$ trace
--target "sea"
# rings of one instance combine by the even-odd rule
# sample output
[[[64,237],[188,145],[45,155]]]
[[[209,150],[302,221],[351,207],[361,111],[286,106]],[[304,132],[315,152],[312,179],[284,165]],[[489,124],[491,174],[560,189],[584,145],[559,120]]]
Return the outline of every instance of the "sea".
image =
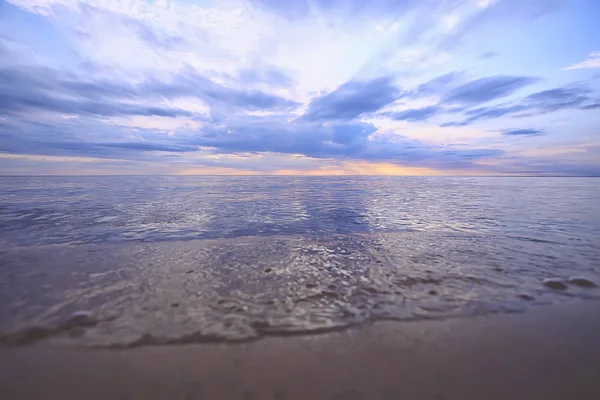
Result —
[[[533,308],[571,301],[593,301],[600,298],[600,178],[552,177],[340,177],[210,176],[66,176],[62,177],[0,177],[0,345],[24,345],[44,341],[80,346],[119,348],[205,342],[233,342],[255,340],[265,336],[309,334],[357,328],[383,319],[407,323],[425,319],[462,318],[499,313],[528,312]]]

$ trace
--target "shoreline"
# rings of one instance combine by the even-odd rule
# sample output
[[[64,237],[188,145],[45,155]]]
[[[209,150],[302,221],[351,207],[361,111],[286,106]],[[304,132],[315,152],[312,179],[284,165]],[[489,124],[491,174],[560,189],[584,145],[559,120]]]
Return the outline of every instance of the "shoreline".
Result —
[[[199,344],[134,348],[125,350],[103,350],[44,344],[13,348],[0,348],[0,397],[7,399],[198,399],[468,399],[595,399],[600,398],[600,302],[590,300],[535,308],[525,313],[403,322],[383,321],[343,331],[304,336],[266,337],[253,342],[218,344]]]
[[[341,235],[322,240],[273,236],[267,239],[252,237],[213,241],[184,241],[155,244],[58,246],[8,250],[0,254],[0,342],[23,342],[44,338],[94,347],[126,347],[155,344],[251,340],[270,334],[284,335],[344,329],[378,320],[419,320],[523,311],[543,304],[569,302],[576,298],[599,298],[600,289],[570,283],[571,277],[582,276],[593,282],[600,282],[592,259],[575,265],[560,262],[562,258],[577,256],[578,247],[563,248],[554,244],[525,241],[518,260],[503,260],[506,251],[502,246],[479,251],[474,243],[490,244],[490,239],[454,238],[438,249],[439,235],[424,232],[407,234]],[[90,312],[97,323],[67,331],[71,317],[81,312]],[[544,281],[549,278],[556,280],[561,289],[552,289]]]

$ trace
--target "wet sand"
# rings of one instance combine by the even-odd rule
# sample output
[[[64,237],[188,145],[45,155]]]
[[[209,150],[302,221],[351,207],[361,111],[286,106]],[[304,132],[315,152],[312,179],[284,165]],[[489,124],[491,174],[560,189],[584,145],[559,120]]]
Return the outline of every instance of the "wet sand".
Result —
[[[235,344],[207,344],[146,347],[124,350],[94,350],[46,344],[0,349],[0,398],[7,399],[285,399],[600,399],[600,302],[585,301],[538,308],[522,314],[508,314],[430,321],[384,322],[345,331],[318,335],[270,337],[251,342]]]

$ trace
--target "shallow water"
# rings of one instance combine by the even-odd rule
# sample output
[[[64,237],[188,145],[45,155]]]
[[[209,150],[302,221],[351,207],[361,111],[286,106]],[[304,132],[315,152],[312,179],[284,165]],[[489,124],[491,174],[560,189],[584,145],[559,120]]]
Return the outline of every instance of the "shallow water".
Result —
[[[116,346],[255,339],[264,335],[307,333],[348,327],[380,319],[410,320],[524,311],[533,305],[600,297],[600,290],[567,283],[570,277],[581,276],[600,284],[600,178],[508,178],[356,177],[316,178],[280,177],[8,177],[0,178],[0,326],[4,343],[26,343],[44,339],[87,345]],[[75,327],[63,324],[71,313],[79,310],[93,311],[95,326]],[[561,278],[568,288],[558,291],[542,284],[545,278]]]

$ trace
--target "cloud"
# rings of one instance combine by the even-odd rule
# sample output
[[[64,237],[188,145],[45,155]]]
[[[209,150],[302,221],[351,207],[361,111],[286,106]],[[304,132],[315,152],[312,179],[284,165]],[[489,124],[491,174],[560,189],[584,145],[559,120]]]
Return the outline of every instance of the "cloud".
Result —
[[[600,99],[592,97],[592,90],[584,85],[573,85],[560,88],[555,88],[534,93],[512,104],[506,104],[495,106],[472,108],[464,111],[465,120],[457,122],[446,122],[440,126],[465,126],[482,119],[494,119],[506,116],[519,117],[538,115],[569,109],[584,110],[588,110],[600,108]]]
[[[479,6],[476,12],[468,14],[454,30],[448,35],[442,39],[438,46],[441,49],[455,49],[465,38],[472,37],[477,30],[495,29],[501,31],[514,28],[519,28],[531,21],[538,19],[550,13],[557,11],[569,4],[568,0],[479,0],[476,4]]]
[[[443,20],[449,30],[453,30],[459,23],[460,19],[456,14],[452,14],[447,16],[443,17]]]
[[[410,6],[417,4],[417,0],[371,0],[367,8],[362,0],[296,0],[292,1],[266,0],[250,0],[250,2],[259,8],[265,9],[282,17],[293,20],[302,19],[315,15],[331,14],[344,16],[385,15],[395,14],[405,10]]]
[[[216,1],[9,0],[0,16],[0,150],[6,154],[63,157],[105,160],[162,165],[186,165],[187,171],[199,171],[198,166],[249,171],[304,170],[341,172],[339,165],[390,170],[407,167],[451,171],[479,168],[483,161],[492,163],[505,156],[512,142],[500,136],[543,134],[528,128],[505,130],[463,128],[478,121],[513,118],[570,109],[589,110],[600,108],[600,101],[591,89],[576,85],[532,93],[532,86],[542,80],[527,73],[545,70],[536,64],[511,77],[502,58],[514,56],[501,45],[502,57],[487,50],[498,47],[489,33],[510,31],[506,27],[522,25],[563,5],[563,0],[487,0],[373,0],[366,8],[363,0],[250,0]],[[555,140],[554,126],[551,134],[535,142]],[[523,40],[539,40],[540,35],[523,35]],[[465,71],[447,72],[464,66]],[[474,60],[479,55],[489,61]]]
[[[194,152],[198,150],[197,146],[181,145],[172,145],[156,143],[140,142],[105,143],[83,142],[38,142],[36,145],[52,149],[54,154],[94,156],[100,158],[106,158],[117,159],[122,158],[127,159],[138,158],[134,156],[136,153],[151,152],[168,152],[177,153]]]
[[[586,141],[582,142],[575,141],[568,145],[562,144],[560,145],[552,144],[544,146],[537,144],[535,148],[499,157],[496,161],[497,165],[490,164],[490,170],[501,171],[505,173],[517,175],[550,176],[600,176],[600,166],[597,162],[600,156],[600,146],[597,141],[589,142]]]
[[[444,169],[453,168],[464,168],[475,160],[498,156],[504,152],[496,149],[452,149],[434,146],[393,134],[375,133],[377,129],[371,123],[353,122],[329,122],[325,124],[299,121],[292,123],[275,119],[245,119],[220,128],[210,128],[203,130],[202,135],[195,138],[192,143],[204,147],[209,147],[224,153],[255,152],[271,152],[289,154],[302,154],[308,157],[326,159],[338,159],[389,162],[409,166],[435,167]]]
[[[9,115],[34,111],[43,111],[79,115],[113,116],[134,115],[173,117],[182,116],[190,117],[194,114],[185,109],[169,107],[163,104],[165,99],[175,99],[183,97],[200,98],[212,107],[233,110],[289,110],[298,106],[298,102],[256,90],[241,90],[217,84],[194,70],[189,69],[165,79],[151,78],[134,84],[98,79],[86,78],[73,74],[42,67],[21,66],[9,68],[0,68],[0,115]]]
[[[435,78],[418,86],[415,90],[403,94],[410,99],[417,99],[429,96],[440,97],[439,103],[418,109],[410,109],[392,113],[380,113],[393,119],[412,122],[417,121],[426,121],[436,115],[452,114],[463,112],[470,117],[464,122],[447,122],[439,125],[443,127],[452,127],[465,126],[478,119],[496,117],[515,112],[526,108],[525,106],[507,107],[481,107],[471,108],[488,102],[506,97],[529,85],[539,82],[541,79],[533,77],[517,76],[494,76],[477,79],[460,85],[464,73],[456,71]]]
[[[260,110],[290,110],[300,106],[298,102],[279,96],[252,89],[241,89],[226,86],[216,83],[192,68],[187,68],[177,74],[172,75],[166,80],[151,79],[138,85],[146,92],[168,97],[181,97],[186,96],[199,98],[207,102],[212,107],[221,107],[253,111]]]
[[[180,162],[198,156],[208,165],[202,157],[208,154],[230,156],[238,154],[277,154],[298,155],[323,160],[348,160],[391,163],[408,166],[445,169],[469,168],[476,160],[496,157],[504,152],[496,149],[453,149],[446,146],[434,146],[393,134],[376,133],[376,127],[369,123],[357,122],[330,122],[326,124],[310,122],[292,122],[276,117],[253,117],[245,116],[222,125],[208,125],[198,130],[184,131],[174,136],[169,136],[152,129],[137,129],[134,135],[129,134],[127,129],[118,127],[108,127],[100,122],[89,119],[75,119],[56,121],[52,123],[10,122],[0,126],[0,147],[8,154],[30,154],[72,157],[90,157],[112,159],[153,161],[168,159],[170,153]],[[218,166],[232,165],[226,158]],[[247,168],[242,162],[238,167]],[[218,165],[211,161],[211,165]]]
[[[431,106],[418,109],[411,109],[399,112],[393,113],[389,116],[395,120],[410,121],[424,121],[434,115],[439,111],[439,107],[435,106]]]
[[[202,146],[211,147],[226,153],[247,152],[271,152],[295,154],[303,154],[310,157],[326,158],[331,157],[357,157],[359,153],[370,145],[368,137],[376,130],[373,125],[359,122],[349,123],[342,122],[338,123],[323,124],[302,122],[292,123],[276,118],[244,118],[220,127],[210,126],[202,130],[201,134],[193,138],[193,143]]]
[[[580,106],[579,109],[583,110],[587,110],[596,109],[600,108],[600,99],[597,99],[595,103],[592,103],[585,105]]]
[[[0,114],[10,119],[0,130],[0,142],[4,151],[13,154],[28,154],[130,160],[166,160],[172,157],[190,159],[207,151],[214,155],[279,153],[288,155],[301,154],[315,159],[364,160],[429,167],[432,163],[442,168],[465,168],[477,159],[499,155],[497,150],[468,151],[434,147],[395,135],[380,134],[374,125],[355,120],[363,114],[375,112],[405,95],[395,84],[391,75],[370,79],[351,79],[330,92],[314,97],[303,104],[288,97],[297,89],[291,88],[295,83],[288,71],[264,64],[213,74],[187,65],[175,71],[145,70],[135,74],[112,65],[108,67],[92,59],[86,59],[88,75],[76,70],[29,64],[0,65],[2,94]],[[166,52],[189,45],[176,35],[158,30],[151,24],[132,23],[125,19],[125,24],[148,45]],[[296,108],[304,105],[307,109],[305,116],[294,121]],[[204,107],[183,107],[188,99],[198,99]],[[266,87],[270,92],[256,89]],[[114,18],[110,13],[102,17]],[[166,132],[171,126],[175,132]]]
[[[485,59],[491,59],[497,57],[498,54],[495,52],[486,52],[482,54],[481,54],[480,58]]]
[[[504,135],[509,136],[537,136],[542,135],[546,132],[544,130],[538,129],[526,128],[528,129],[511,129],[499,131]]]
[[[540,78],[520,76],[495,76],[478,79],[453,89],[444,95],[442,102],[446,104],[452,104],[465,105],[478,104],[508,96],[527,86],[540,82]]]
[[[487,119],[498,118],[506,115],[515,114],[524,111],[528,109],[526,106],[517,104],[518,105],[503,106],[499,106],[483,107],[466,110],[464,114],[468,116],[465,125],[480,119]]]
[[[600,68],[600,51],[596,51],[589,54],[588,59],[584,61],[565,68],[561,69],[563,71],[579,69],[593,69]]]
[[[459,71],[455,71],[439,76],[419,85],[416,90],[412,94],[412,96],[417,97],[421,97],[429,95],[439,95],[443,94],[447,92],[450,87],[455,87],[458,82],[463,78],[465,72]]]
[[[522,103],[528,106],[537,109],[541,112],[550,112],[567,108],[581,108],[588,109],[600,101],[599,99],[594,100],[589,96],[593,91],[584,85],[573,86],[551,89],[535,93],[526,97]]]
[[[450,127],[463,127],[469,125],[469,122],[463,121],[461,122],[448,122],[442,123],[438,126],[445,128]]]
[[[239,81],[243,83],[251,84],[260,83],[264,83],[278,87],[290,87],[294,82],[292,78],[276,68],[267,68],[259,69],[243,68],[238,71]]]
[[[95,146],[100,147],[122,149],[128,150],[143,151],[152,151],[175,152],[194,152],[199,150],[196,146],[182,145],[167,145],[155,143],[133,142],[125,142],[123,143],[105,143],[95,144]]]
[[[126,25],[130,25],[139,38],[144,41],[148,45],[154,48],[159,48],[163,50],[170,50],[187,49],[191,44],[184,36],[179,35],[153,29],[151,26],[144,22],[130,18],[121,17],[121,19]],[[92,7],[91,12],[98,14],[99,10]]]
[[[402,92],[393,84],[393,80],[389,77],[383,77],[367,81],[350,81],[342,85],[333,91],[324,95],[314,98],[310,103],[307,112],[303,115],[303,119],[311,121],[324,120],[349,120],[357,117],[364,113],[377,111],[388,104],[396,100],[402,96]]]

